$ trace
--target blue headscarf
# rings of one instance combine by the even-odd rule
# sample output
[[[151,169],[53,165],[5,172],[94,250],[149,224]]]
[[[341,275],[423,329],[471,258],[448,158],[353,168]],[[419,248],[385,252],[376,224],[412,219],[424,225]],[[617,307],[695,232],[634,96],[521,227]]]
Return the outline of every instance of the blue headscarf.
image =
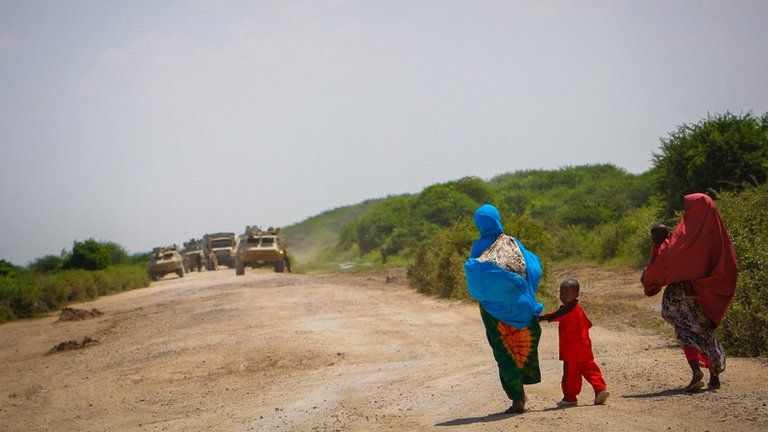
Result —
[[[474,220],[480,234],[480,238],[473,244],[470,257],[475,258],[479,257],[486,249],[492,245],[495,241],[503,232],[503,227],[499,211],[492,205],[488,204],[484,204],[475,211],[474,216]]]
[[[522,253],[526,263],[526,273],[525,277],[501,268],[489,261],[481,262],[476,259],[504,232],[499,212],[493,205],[485,204],[475,211],[474,219],[481,237],[473,244],[471,255],[464,265],[469,294],[478,301],[487,312],[503,322],[517,328],[524,328],[529,325],[534,316],[538,316],[543,310],[543,304],[536,300],[536,293],[542,274],[540,261],[536,255],[525,249],[522,243],[515,239]]]

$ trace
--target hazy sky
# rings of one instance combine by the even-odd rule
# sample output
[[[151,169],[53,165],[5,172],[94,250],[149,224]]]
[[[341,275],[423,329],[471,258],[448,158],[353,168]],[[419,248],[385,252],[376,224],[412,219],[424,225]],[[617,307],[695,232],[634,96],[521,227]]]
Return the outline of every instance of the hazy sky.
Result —
[[[520,169],[611,162],[636,173],[646,170],[659,139],[681,123],[697,121],[709,112],[768,112],[768,1],[639,2],[382,1],[30,1],[0,1],[0,257],[20,264],[71,245],[73,240],[91,237],[117,241],[133,252],[219,230],[242,231],[246,224],[285,225],[330,208],[390,194],[415,192],[432,183],[473,175],[485,178]]]

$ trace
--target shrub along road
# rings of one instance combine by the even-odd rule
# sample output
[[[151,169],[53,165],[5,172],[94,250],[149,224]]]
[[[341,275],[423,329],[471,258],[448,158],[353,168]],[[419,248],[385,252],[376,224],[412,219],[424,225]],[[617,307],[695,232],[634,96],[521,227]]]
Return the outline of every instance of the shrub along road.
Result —
[[[680,389],[690,378],[681,351],[674,345],[669,328],[662,334],[626,327],[626,319],[609,319],[622,313],[648,320],[661,298],[644,299],[633,272],[617,269],[558,267],[555,275],[577,273],[582,280],[585,309],[596,308],[592,336],[596,356],[612,393],[607,406],[593,406],[591,389],[585,385],[578,408],[556,409],[562,365],[557,358],[557,325],[544,325],[540,354],[544,382],[528,387],[529,412],[516,416],[496,414],[508,407],[475,304],[427,298],[405,287],[402,273],[394,283],[384,283],[386,273],[297,275],[252,271],[235,278],[234,270],[188,274],[184,279],[165,278],[148,287],[73,306],[100,309],[105,315],[86,321],[56,322],[56,315],[0,325],[0,431],[98,430],[234,430],[446,430],[621,430],[766,430],[768,426],[768,365],[762,360],[729,358],[722,389],[687,396]],[[100,341],[79,350],[46,354],[57,343],[89,336]]]

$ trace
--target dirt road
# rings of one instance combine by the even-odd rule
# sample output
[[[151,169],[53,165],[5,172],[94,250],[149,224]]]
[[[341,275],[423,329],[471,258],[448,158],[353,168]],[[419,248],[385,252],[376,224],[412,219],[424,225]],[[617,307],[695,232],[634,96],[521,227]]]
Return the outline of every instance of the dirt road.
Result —
[[[579,407],[563,410],[553,408],[561,396],[556,325],[545,325],[540,351],[543,382],[527,388],[530,412],[515,416],[497,414],[509,405],[501,388],[476,305],[424,297],[406,288],[401,274],[395,283],[384,284],[385,274],[359,275],[296,275],[254,271],[236,278],[233,271],[207,272],[162,280],[148,288],[110,296],[76,306],[101,309],[105,315],[88,321],[56,322],[55,316],[0,325],[0,431],[84,430],[93,431],[203,431],[436,430],[440,431],[525,430],[614,431],[621,430],[768,431],[768,365],[762,360],[729,358],[722,389],[688,396],[679,389],[689,379],[683,356],[670,337],[625,327],[621,321],[650,318],[660,298],[642,299],[633,274],[585,268],[558,268],[555,273],[580,273],[585,307],[597,309],[592,336],[596,356],[612,392],[607,406],[592,406],[591,388],[584,387]],[[98,339],[100,343],[75,351],[45,355],[57,343],[86,336]]]

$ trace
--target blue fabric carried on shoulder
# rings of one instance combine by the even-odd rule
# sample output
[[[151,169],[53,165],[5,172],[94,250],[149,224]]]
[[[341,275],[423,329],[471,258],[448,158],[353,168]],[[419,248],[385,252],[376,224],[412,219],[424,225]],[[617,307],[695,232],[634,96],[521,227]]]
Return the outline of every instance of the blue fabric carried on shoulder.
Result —
[[[468,259],[464,265],[468,290],[469,294],[478,301],[487,312],[504,323],[519,329],[527,327],[531,322],[534,316],[538,316],[543,310],[543,304],[536,300],[536,294],[542,274],[540,259],[533,253],[525,249],[523,245],[519,240],[515,239],[522,253],[526,263],[526,278],[522,277],[516,273],[508,271],[488,261],[482,262],[473,257]]]

